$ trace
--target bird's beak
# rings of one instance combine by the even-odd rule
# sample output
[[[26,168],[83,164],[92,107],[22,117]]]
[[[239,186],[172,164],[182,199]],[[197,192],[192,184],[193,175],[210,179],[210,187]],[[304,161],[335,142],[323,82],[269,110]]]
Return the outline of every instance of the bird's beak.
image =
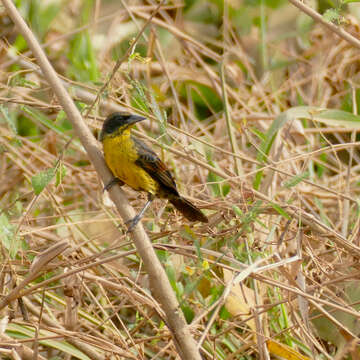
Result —
[[[144,120],[146,119],[145,117],[137,115],[132,115],[128,120],[128,124],[131,125]]]

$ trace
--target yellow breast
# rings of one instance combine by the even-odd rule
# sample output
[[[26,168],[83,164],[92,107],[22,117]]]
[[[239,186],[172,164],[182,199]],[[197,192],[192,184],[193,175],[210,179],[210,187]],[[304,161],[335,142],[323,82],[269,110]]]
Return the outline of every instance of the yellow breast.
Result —
[[[159,186],[155,180],[143,169],[135,163],[138,157],[137,151],[130,136],[130,131],[126,131],[118,136],[105,137],[103,140],[103,149],[106,163],[114,175],[116,177],[135,190],[148,192],[155,195],[158,191]]]

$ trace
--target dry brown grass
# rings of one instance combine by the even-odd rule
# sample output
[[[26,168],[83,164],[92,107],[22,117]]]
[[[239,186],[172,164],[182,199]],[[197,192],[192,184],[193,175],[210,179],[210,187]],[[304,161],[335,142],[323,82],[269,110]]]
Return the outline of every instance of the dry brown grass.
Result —
[[[260,132],[264,136],[278,114],[300,104],[358,112],[353,100],[358,97],[359,69],[358,50],[316,24],[308,35],[309,45],[303,46],[294,38],[268,42],[269,59],[289,61],[289,65],[266,71],[255,63],[259,34],[255,32],[240,38],[227,19],[225,28],[193,22],[184,16],[182,7],[171,7],[156,14],[147,37],[147,61],[135,59],[129,64],[125,61],[86,121],[96,136],[105,115],[117,108],[134,111],[134,88],[140,81],[157,96],[154,106],[149,92],[145,94],[151,121],[139,128],[139,136],[145,136],[174,173],[181,192],[203,209],[209,217],[209,225],[189,224],[163,201],[155,201],[143,221],[169,277],[204,359],[234,359],[267,358],[267,351],[276,354],[270,339],[290,346],[296,353],[321,358],[357,358],[359,329],[358,294],[359,225],[358,190],[360,154],[357,150],[357,130],[304,120],[294,119],[279,130],[270,152],[261,165],[257,157],[261,147]],[[22,283],[29,272],[34,258],[53,245],[65,240],[70,246],[38,270],[36,279],[27,284],[21,302],[13,301],[2,310],[3,325],[0,352],[5,357],[16,358],[15,352],[24,358],[62,358],[119,359],[176,359],[177,352],[166,324],[164,311],[150,294],[147,275],[120,218],[79,141],[75,138],[63,154],[65,145],[73,133],[56,122],[60,107],[46,83],[23,55],[8,52],[15,39],[15,29],[8,23],[2,42],[0,101],[3,121],[5,112],[19,125],[17,135],[5,121],[0,122],[0,235],[2,242],[1,293],[5,296]],[[140,27],[156,7],[151,5],[119,9],[120,5],[100,3],[88,24],[94,42],[101,40],[96,53],[102,80],[106,81],[113,68],[112,50],[128,25],[137,31],[133,15]],[[68,5],[61,14],[72,23],[61,35],[52,27],[46,36],[48,56],[70,90],[75,85],[83,91],[70,91],[79,102],[91,104],[100,87],[66,77],[70,61],[64,50],[76,28],[74,18],[80,16],[81,8]],[[57,187],[54,180],[36,197],[30,180],[60,159],[67,172]],[[126,188],[129,200],[136,209],[140,209],[146,197]],[[310,175],[294,186],[283,185],[306,170]],[[253,189],[253,180],[260,166],[264,171],[259,189]],[[344,30],[358,35],[359,23],[353,18]],[[165,127],[158,121],[157,107],[168,114],[168,123]],[[171,41],[166,42],[160,35],[164,27]],[[212,90],[209,97],[201,91],[200,85]],[[224,76],[222,80],[219,64],[224,60]],[[218,192],[221,187],[230,191],[223,197]],[[227,108],[223,104],[224,90],[227,96]]]

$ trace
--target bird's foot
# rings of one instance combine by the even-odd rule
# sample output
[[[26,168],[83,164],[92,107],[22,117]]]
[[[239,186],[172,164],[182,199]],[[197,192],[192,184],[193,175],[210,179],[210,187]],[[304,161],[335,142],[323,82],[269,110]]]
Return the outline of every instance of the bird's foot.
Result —
[[[103,191],[104,192],[110,190],[112,186],[115,186],[113,185],[118,184],[120,186],[124,185],[124,182],[119,179],[114,177],[108,184],[104,186]]]
[[[145,212],[150,205],[153,200],[153,196],[150,192],[148,195],[148,200],[140,212],[132,219],[125,222],[125,223],[128,227],[127,233],[131,232],[142,218]]]
[[[126,223],[128,230],[127,228],[127,233],[128,233],[132,232],[135,227],[141,219],[141,216],[137,215],[135,217],[125,222],[125,225]]]

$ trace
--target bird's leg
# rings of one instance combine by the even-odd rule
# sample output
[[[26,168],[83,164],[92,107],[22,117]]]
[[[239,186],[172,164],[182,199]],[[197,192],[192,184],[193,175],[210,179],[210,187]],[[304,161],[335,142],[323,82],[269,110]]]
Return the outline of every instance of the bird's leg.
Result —
[[[124,182],[118,178],[114,177],[108,184],[104,186],[103,191],[104,192],[110,190],[113,185],[118,184],[120,186],[124,185]]]
[[[127,226],[128,224],[128,228],[127,232],[131,232],[138,223],[142,218],[145,212],[151,204],[154,198],[154,195],[150,193],[148,193],[148,200],[144,206],[138,214],[132,219],[126,222]]]

